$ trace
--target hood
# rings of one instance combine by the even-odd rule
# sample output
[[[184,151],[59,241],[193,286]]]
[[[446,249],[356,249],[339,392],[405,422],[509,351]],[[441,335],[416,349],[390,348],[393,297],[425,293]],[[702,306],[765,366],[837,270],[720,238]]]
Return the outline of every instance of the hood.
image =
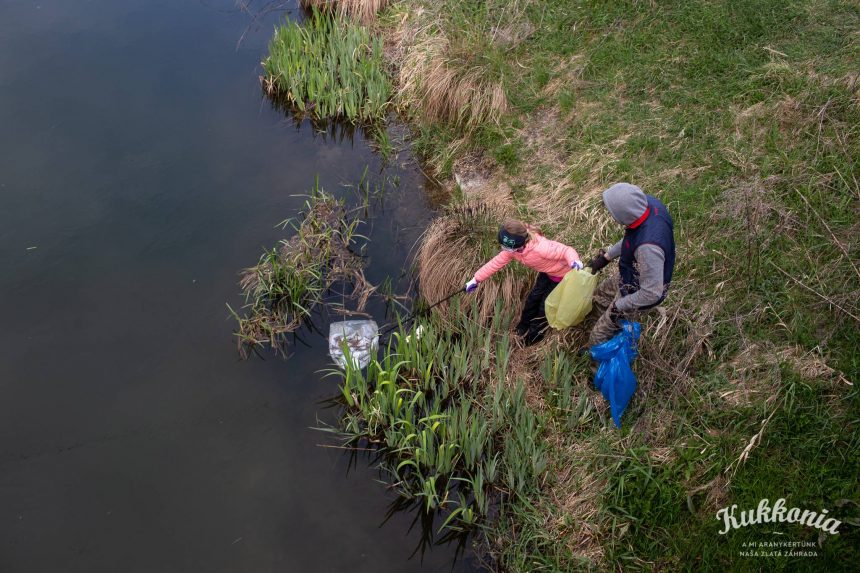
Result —
[[[648,206],[647,198],[643,191],[637,186],[627,183],[618,183],[606,189],[603,193],[603,201],[607,209],[615,221],[626,226],[632,224],[638,219],[643,216]]]

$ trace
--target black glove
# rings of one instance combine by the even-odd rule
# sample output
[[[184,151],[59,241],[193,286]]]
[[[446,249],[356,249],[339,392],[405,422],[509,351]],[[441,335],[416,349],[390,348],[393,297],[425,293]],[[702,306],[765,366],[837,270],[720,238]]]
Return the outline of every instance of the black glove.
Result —
[[[593,275],[595,274],[604,268],[610,261],[605,256],[605,252],[602,248],[598,253],[598,254],[594,256],[587,266],[591,267]]]
[[[618,325],[620,320],[622,317],[622,313],[617,308],[614,301],[609,308],[609,315],[610,319],[614,324]]]

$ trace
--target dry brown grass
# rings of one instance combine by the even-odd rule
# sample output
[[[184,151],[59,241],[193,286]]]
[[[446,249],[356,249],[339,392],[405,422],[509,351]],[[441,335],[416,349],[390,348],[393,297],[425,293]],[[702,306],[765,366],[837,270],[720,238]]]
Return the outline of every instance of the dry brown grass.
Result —
[[[480,203],[451,207],[433,221],[423,235],[417,256],[418,276],[421,294],[428,302],[433,303],[442,299],[456,289],[462,287],[489,258],[495,249],[495,238],[499,223],[506,215]],[[485,281],[471,296],[477,303],[479,315],[485,319],[494,314],[496,301],[502,301],[506,309],[518,312],[525,293],[530,285],[527,281],[507,270],[497,274],[492,280]],[[438,307],[444,314],[448,302]]]
[[[731,483],[733,476],[760,444],[771,420],[780,409],[778,399],[782,397],[783,384],[781,366],[786,365],[793,369],[797,375],[809,382],[815,381],[833,386],[847,386],[854,385],[842,373],[828,366],[817,350],[805,350],[798,346],[792,346],[776,349],[772,343],[754,344],[741,351],[730,364],[734,369],[733,389],[721,393],[720,397],[734,407],[762,404],[770,408],[770,414],[760,422],[757,432],[750,437],[737,457],[724,469],[724,474],[728,475],[727,485]],[[831,395],[830,405],[833,412],[844,409],[838,391]]]
[[[857,126],[846,122],[836,108],[840,105],[833,95],[825,101],[810,88],[797,94],[759,103],[738,112],[735,121],[735,139],[745,144],[739,149],[726,148],[724,156],[743,173],[731,181],[721,203],[721,225],[725,226],[728,219],[737,220],[735,227],[747,238],[747,275],[774,274],[798,290],[816,298],[823,312],[835,311],[846,318],[860,323],[860,279],[853,239],[856,229],[833,228],[813,203],[815,195],[806,196],[800,189],[811,188],[820,194],[830,193],[841,183],[860,199],[860,184],[852,172],[821,173],[813,165],[815,160],[796,162],[790,174],[762,178],[759,173],[761,158],[768,153],[769,130],[776,124],[782,136],[782,150],[787,154],[814,136],[814,155],[828,153],[850,155],[849,145]],[[815,73],[811,64],[791,65],[776,60],[767,66],[764,75],[772,80],[796,81],[800,78],[810,79],[810,85],[853,88],[855,79],[851,76],[835,79]],[[772,247],[772,243],[789,238],[789,245],[779,248],[790,253],[800,271],[780,265],[771,258],[760,266],[761,255]],[[826,266],[820,266],[808,240],[810,234],[820,235],[834,250],[836,259]],[[853,273],[834,271],[846,263]],[[820,344],[826,345],[828,335],[824,332]]]
[[[535,351],[535,347],[526,347],[518,337],[513,337],[511,347],[507,380],[508,385],[512,390],[520,383],[524,384],[526,401],[534,411],[543,411],[547,408],[546,397],[546,389],[541,382],[539,372],[540,364],[543,360],[543,354]]]
[[[342,18],[349,18],[366,24],[371,22],[375,19],[377,14],[389,4],[391,0],[300,0],[300,4],[306,8],[314,8],[321,11],[330,11]]]
[[[546,85],[543,90],[544,95],[553,99],[557,98],[563,89],[576,89],[590,86],[590,83],[583,79],[587,63],[587,59],[581,54],[574,54],[569,57],[559,62],[553,71],[553,77]]]
[[[601,197],[603,187],[599,185],[573,185],[567,175],[571,168],[560,170],[553,178],[542,183],[534,183],[527,187],[530,197],[527,204],[534,217],[540,224],[556,230],[559,234],[554,239],[564,242],[571,240],[570,244],[584,257],[588,256],[590,248],[602,247],[612,243],[617,230],[610,218],[606,217]]]
[[[605,477],[583,463],[570,463],[556,476],[553,484],[548,493],[547,501],[542,510],[547,515],[546,530],[549,535],[563,543],[574,556],[587,560],[596,565],[602,564],[605,557],[601,539],[603,533],[602,520],[600,513],[600,499],[605,486]],[[553,439],[557,448],[564,452],[564,459],[581,461],[595,458],[597,454],[595,441],[578,442],[565,435],[556,435]]]
[[[689,489],[687,493],[691,497],[697,493],[707,492],[701,510],[711,513],[718,509],[726,506],[729,495],[729,481],[723,474],[719,474],[707,483]]]
[[[749,343],[721,368],[729,380],[731,387],[720,392],[719,396],[733,407],[748,406],[755,403],[771,404],[777,399],[782,382],[780,365],[786,364],[805,380],[827,383],[837,386],[848,386],[853,384],[842,373],[828,365],[818,349],[805,350],[798,346],[776,347],[772,344],[758,343]]]
[[[452,171],[454,181],[467,201],[484,204],[494,213],[502,213],[510,215],[517,212],[517,206],[514,201],[512,188],[506,178],[502,177],[497,164],[478,152],[470,152],[465,154],[453,164]]]
[[[480,55],[465,53],[457,49],[442,31],[425,28],[418,33],[414,44],[408,47],[400,70],[398,98],[403,106],[415,111],[421,120],[428,122],[439,121],[454,123],[466,129],[470,129],[484,122],[496,122],[508,110],[508,102],[501,80],[492,76],[480,62]]]
[[[745,442],[739,454],[726,468],[724,474],[729,477],[723,479],[725,486],[729,485],[734,474],[760,444],[770,421],[780,408],[779,403],[784,387],[782,367],[787,366],[808,383],[826,384],[834,391],[829,400],[831,411],[838,411],[844,408],[841,398],[845,387],[853,384],[841,372],[827,365],[819,349],[805,350],[796,345],[779,348],[770,342],[759,343],[748,343],[730,360],[719,369],[729,378],[730,389],[719,391],[718,396],[724,403],[733,408],[746,408],[756,405],[763,405],[770,410],[770,414],[761,420],[756,432]]]

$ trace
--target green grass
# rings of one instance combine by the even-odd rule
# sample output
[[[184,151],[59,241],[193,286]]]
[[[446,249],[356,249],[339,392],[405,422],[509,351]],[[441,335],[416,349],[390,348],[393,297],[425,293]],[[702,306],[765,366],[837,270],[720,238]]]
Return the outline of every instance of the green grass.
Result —
[[[264,86],[271,95],[284,98],[298,114],[307,114],[316,119],[341,118],[353,123],[378,121],[385,118],[391,94],[391,85],[385,73],[382,60],[382,40],[378,37],[372,37],[366,27],[314,11],[302,25],[291,20],[278,28],[269,46],[269,56],[263,63],[266,76]]]
[[[735,388],[725,364],[753,341],[814,352],[848,380],[858,380],[860,329],[849,313],[857,316],[857,244],[851,237],[857,221],[860,106],[845,77],[858,66],[858,6],[842,2],[667,2],[652,10],[647,3],[535,3],[534,15],[550,25],[522,49],[532,57],[534,73],[521,76],[523,86],[539,84],[554,58],[577,53],[586,60],[582,85],[542,97],[541,105],[562,111],[560,150],[570,158],[590,157],[569,177],[572,192],[599,169],[599,182],[629,180],[658,195],[673,209],[680,248],[676,282],[690,281],[690,313],[707,301],[719,301],[708,345],[712,360],[693,362],[687,384],[665,373],[656,373],[657,389],[634,403],[630,424],[669,401],[673,429],[661,440],[626,430],[615,441],[586,432],[572,439],[602,444],[603,456],[592,460],[594,474],[607,476],[601,499],[605,561],[631,569],[710,570],[845,570],[857,557],[857,530],[846,524],[839,537],[825,539],[818,558],[746,561],[737,557],[741,542],[763,537],[760,528],[720,537],[714,507],[704,499],[715,486],[691,493],[721,476],[776,408],[759,442],[725,487],[725,502],[753,508],[760,498],[787,497],[792,504],[857,517],[856,507],[841,500],[860,500],[854,469],[860,452],[856,437],[858,413],[857,392],[832,377],[811,381],[797,373],[799,365],[777,358],[781,373],[766,387],[781,396],[777,406],[765,406],[765,394],[747,408],[732,408],[714,396]],[[816,531],[796,526],[785,531],[794,539],[817,539]],[[682,348],[689,330],[673,333],[669,343]],[[670,461],[656,461],[651,453],[670,447]],[[554,467],[574,462],[558,451]],[[568,29],[575,21],[580,33],[571,37]],[[651,376],[648,365],[640,364],[638,373]],[[571,236],[587,238],[588,227]],[[507,557],[525,563],[527,556]]]
[[[620,433],[607,433],[589,397],[575,387],[590,383],[584,364],[574,363],[569,374],[558,379],[547,366],[540,376],[548,410],[547,433],[565,437],[549,453],[549,468],[541,495],[509,505],[489,536],[502,540],[495,556],[511,570],[562,570],[592,567],[686,570],[752,570],[759,565],[737,558],[738,545],[759,530],[722,538],[715,515],[719,502],[753,507],[758,499],[784,497],[800,507],[825,508],[855,519],[860,498],[853,469],[858,459],[856,392],[841,380],[860,380],[860,298],[856,233],[860,204],[858,173],[860,110],[856,77],[860,64],[860,9],[855,3],[835,1],[583,2],[562,0],[519,3],[534,32],[504,49],[509,112],[496,123],[468,132],[437,125],[417,128],[417,149],[445,175],[464,152],[482,151],[505,171],[514,187],[534,190],[515,196],[517,209],[585,252],[619,236],[621,230],[594,232],[599,219],[608,217],[594,201],[583,213],[564,214],[584,191],[626,179],[661,197],[675,216],[679,258],[674,289],[665,307],[682,315],[659,339],[646,329],[638,372],[642,384]],[[571,466],[598,481],[597,513],[588,515],[597,542],[587,548],[575,546],[576,516],[554,499],[574,494],[573,480],[552,480]],[[838,537],[825,539],[818,559],[773,560],[765,566],[782,570],[844,567],[857,559],[856,531],[846,524]],[[519,133],[548,115],[553,118],[535,147],[526,143]],[[746,404],[732,404],[719,397],[747,383],[758,389]],[[538,194],[560,187],[557,214],[537,206]],[[760,440],[743,463],[734,462],[768,418]],[[803,527],[785,531],[798,539],[815,535]],[[739,366],[756,366],[750,380],[734,371]],[[830,371],[803,373],[810,363],[823,363]],[[564,158],[562,166],[551,163],[553,155]]]
[[[379,443],[400,492],[452,517],[447,526],[466,528],[481,522],[483,549],[508,571],[641,570],[701,571],[750,570],[847,570],[860,558],[856,527],[860,497],[856,473],[860,455],[858,391],[845,382],[860,380],[860,255],[856,238],[860,216],[860,80],[860,6],[836,0],[663,1],[495,0],[487,3],[421,2],[424,12],[409,11],[418,28],[445,35],[453,47],[454,75],[476,70],[505,93],[507,111],[491,120],[426,122],[417,109],[414,144],[439,177],[449,176],[460,157],[478,152],[496,165],[515,191],[510,213],[538,223],[585,255],[622,234],[610,226],[595,191],[625,179],[662,198],[675,217],[679,259],[664,326],[646,320],[636,371],[641,385],[618,432],[611,427],[604,402],[591,389],[587,361],[572,356],[581,332],[556,337],[516,371],[542,399],[517,413],[497,416],[489,389],[511,374],[504,342],[510,324],[497,316],[487,329],[459,328],[449,341],[437,330],[431,347],[407,359],[419,367],[374,370],[373,380],[344,394],[347,434]],[[754,561],[737,556],[744,542],[769,540],[770,532],[755,526],[721,536],[716,511],[727,505],[753,508],[761,498],[781,498],[798,507],[829,510],[845,522],[839,535],[822,539],[818,557]],[[448,425],[459,405],[471,404],[463,418],[492,427],[478,466],[463,459],[463,434],[434,442],[433,461],[409,449],[387,392],[417,395],[424,383],[450,399],[424,402],[409,414],[411,423],[439,414]],[[460,261],[490,256],[492,232],[433,271],[447,287]],[[780,528],[786,539],[819,541],[816,529],[795,526]],[[491,520],[472,496],[480,489],[500,500]],[[476,472],[492,459],[500,460],[495,474],[475,488]],[[455,374],[458,360],[474,361],[467,376]],[[387,355],[398,362],[411,349],[396,347]],[[452,457],[438,457],[442,445],[454,445]],[[497,30],[511,30],[512,41],[501,41]],[[461,490],[455,476],[472,482]]]
[[[857,527],[843,526],[840,535],[822,540],[818,558],[744,560],[736,557],[747,542],[787,540],[819,543],[818,530],[797,525],[753,526],[720,536],[721,525],[703,492],[691,493],[689,485],[694,477],[704,483],[724,475],[740,447],[735,434],[758,431],[763,414],[754,408],[744,408],[731,412],[709,412],[700,420],[689,420],[690,428],[678,435],[707,436],[677,446],[677,457],[668,463],[655,461],[644,446],[632,447],[609,459],[609,480],[605,495],[608,510],[625,524],[626,534],[612,544],[610,554],[613,561],[628,563],[631,569],[649,570],[658,567],[721,571],[729,569],[789,571],[850,570],[858,539]],[[775,413],[766,426],[759,448],[731,478],[729,503],[745,509],[755,507],[761,499],[785,497],[788,505],[818,511],[823,508],[842,521],[856,518],[856,505],[845,500],[856,500],[858,494],[854,468],[858,460],[857,435],[844,429],[856,423],[846,413],[829,411],[826,389],[809,384],[787,370],[784,391]],[[713,437],[704,432],[709,428],[725,427],[726,423],[738,426]],[[769,534],[774,528],[787,535],[781,538]],[[856,408],[857,392],[848,397]],[[739,414],[756,423],[742,423]]]
[[[486,520],[493,501],[528,496],[536,491],[537,479],[547,466],[546,447],[541,441],[543,419],[526,404],[523,382],[490,384],[492,380],[504,379],[510,344],[509,336],[493,334],[506,315],[499,306],[493,331],[468,317],[476,313],[461,313],[455,326],[432,317],[421,317],[414,327],[402,325],[390,339],[381,360],[371,362],[365,372],[348,367],[344,373],[333,371],[342,381],[340,400],[344,407],[340,427],[334,430],[347,444],[370,443],[383,453],[381,467],[403,500],[417,501],[424,511],[442,516],[438,534],[467,531]],[[471,344],[481,345],[480,352],[472,351]]]

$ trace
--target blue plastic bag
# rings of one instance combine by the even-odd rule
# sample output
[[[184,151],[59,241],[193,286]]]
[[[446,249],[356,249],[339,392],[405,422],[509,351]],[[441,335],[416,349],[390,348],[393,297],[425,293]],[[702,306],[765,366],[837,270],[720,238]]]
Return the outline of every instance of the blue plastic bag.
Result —
[[[595,386],[609,403],[612,417],[616,427],[621,427],[621,418],[637,386],[637,380],[631,368],[632,363],[638,355],[638,341],[640,334],[640,323],[620,320],[621,331],[608,341],[591,347],[590,351],[592,359],[598,361],[599,365],[594,381]]]

